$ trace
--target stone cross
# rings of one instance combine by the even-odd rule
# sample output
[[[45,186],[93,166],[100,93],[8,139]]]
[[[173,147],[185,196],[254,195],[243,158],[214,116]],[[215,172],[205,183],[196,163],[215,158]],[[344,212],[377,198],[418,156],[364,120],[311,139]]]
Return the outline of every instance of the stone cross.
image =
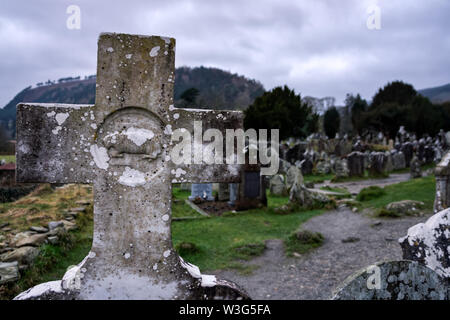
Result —
[[[88,256],[75,268],[69,270],[61,281],[42,284],[19,295],[17,299],[168,299],[249,298],[235,284],[209,276],[201,275],[198,268],[182,260],[173,249],[171,238],[171,183],[184,182],[238,182],[240,166],[223,164],[183,164],[177,167],[170,159],[171,151],[174,146],[171,137],[174,129],[183,128],[190,132],[194,130],[194,121],[199,121],[205,130],[212,127],[219,130],[243,128],[242,112],[178,109],[173,107],[175,39],[156,36],[144,36],[105,33],[99,36],[96,93],[95,105],[33,104],[18,104],[17,113],[17,182],[92,183],[94,190],[94,231],[92,248]]]

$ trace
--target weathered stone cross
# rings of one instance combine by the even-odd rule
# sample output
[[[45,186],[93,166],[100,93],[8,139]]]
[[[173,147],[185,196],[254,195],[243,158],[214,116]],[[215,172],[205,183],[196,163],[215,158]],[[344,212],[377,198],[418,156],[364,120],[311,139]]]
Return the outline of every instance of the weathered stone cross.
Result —
[[[155,36],[150,37],[122,34],[101,34],[99,38],[96,93],[96,105],[18,104],[17,113],[17,182],[77,183],[94,183],[94,232],[92,250],[78,267],[69,270],[61,281],[42,284],[19,295],[19,299],[37,298],[80,299],[187,299],[224,298],[248,298],[234,283],[199,274],[198,268],[183,261],[172,248],[171,233],[171,182],[237,182],[239,178],[239,165],[224,165],[188,164],[176,167],[170,159],[170,152],[173,146],[171,136],[176,127],[192,131],[194,121],[201,121],[204,129],[213,128],[223,131],[242,127],[242,116],[241,112],[177,109],[173,107],[175,39]]]

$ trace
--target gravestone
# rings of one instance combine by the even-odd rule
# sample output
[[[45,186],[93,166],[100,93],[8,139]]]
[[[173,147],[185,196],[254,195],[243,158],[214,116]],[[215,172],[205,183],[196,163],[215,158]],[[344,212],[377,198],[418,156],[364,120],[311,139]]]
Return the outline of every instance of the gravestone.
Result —
[[[239,185],[239,198],[236,202],[236,210],[247,210],[255,208],[259,208],[267,205],[267,201],[265,195],[266,190],[263,182],[264,176],[261,175],[260,164],[253,165],[246,163],[243,167],[241,174],[241,182]]]
[[[335,291],[333,300],[447,300],[449,297],[449,290],[443,279],[433,270],[421,265],[415,261],[402,260],[400,261],[390,261],[378,263],[370,266],[348,277]]]
[[[450,207],[450,152],[447,152],[442,159],[437,165],[435,169],[436,185],[436,192],[434,204],[434,213],[441,211]]]
[[[270,179],[270,183],[269,187],[271,195],[282,196],[286,196],[288,195],[287,186],[286,186],[284,177],[282,175],[276,174]]]
[[[370,160],[369,175],[374,177],[387,175],[386,174],[386,170],[387,158],[385,153],[383,152],[374,152],[370,153]]]
[[[414,260],[428,267],[436,272],[440,276],[447,280],[450,285],[450,255],[449,251],[450,245],[450,208],[437,213],[431,217],[424,223],[420,223],[408,229],[407,236],[398,239],[403,251],[403,259]]]
[[[229,184],[227,183],[220,183],[219,185],[218,196],[218,200],[221,201],[226,201],[230,199],[229,190]]]
[[[396,149],[395,149],[391,151],[392,158],[392,162],[394,170],[398,170],[406,168],[406,162],[405,157],[402,151],[396,151]]]
[[[94,191],[94,231],[91,251],[79,265],[68,270],[62,280],[41,284],[20,294],[16,299],[220,299],[249,298],[246,294],[233,283],[201,274],[198,268],[182,260],[172,247],[171,232],[171,183],[239,182],[239,165],[223,164],[210,165],[185,163],[177,166],[169,159],[173,146],[172,133],[178,127],[193,133],[194,121],[201,123],[204,129],[215,128],[224,133],[226,128],[242,128],[242,112],[177,109],[173,107],[175,39],[121,34],[101,34],[99,38],[96,93],[96,105],[19,104],[17,108],[17,180],[21,182],[78,183],[92,183]]]
[[[354,176],[364,176],[364,154],[358,151],[354,151],[347,156],[348,162],[349,176],[353,177]]]
[[[230,199],[228,203],[230,205],[234,206],[238,198],[239,184],[237,183],[230,183],[229,186],[229,195]]]
[[[410,176],[412,179],[416,178],[420,178],[422,175],[421,171],[421,167],[419,159],[416,155],[415,153],[413,156],[413,157],[410,162]]]
[[[212,183],[198,184],[193,183],[191,186],[191,195],[189,196],[189,200],[194,200],[198,198],[199,198],[206,201],[213,201],[214,199],[213,195],[212,194]]]

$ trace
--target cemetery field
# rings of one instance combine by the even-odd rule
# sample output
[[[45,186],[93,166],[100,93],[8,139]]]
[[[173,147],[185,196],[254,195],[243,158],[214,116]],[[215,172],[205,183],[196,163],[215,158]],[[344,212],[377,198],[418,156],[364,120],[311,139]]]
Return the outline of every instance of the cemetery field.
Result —
[[[234,269],[242,274],[252,273],[252,267],[243,262],[260,255],[264,252],[266,239],[278,239],[289,242],[289,236],[311,218],[325,212],[325,210],[302,211],[286,214],[276,213],[273,209],[288,203],[288,197],[279,197],[268,194],[268,208],[236,212],[226,212],[221,216],[203,217],[184,202],[190,193],[174,186],[172,209],[174,221],[172,223],[172,235],[173,245],[184,259],[198,266],[203,271],[212,271],[222,269]],[[41,251],[31,268],[27,269],[18,282],[0,288],[0,299],[9,299],[25,289],[42,282],[60,279],[69,267],[82,261],[89,251],[92,241],[92,204],[87,211],[76,219],[78,230],[69,232],[58,245],[45,244],[40,247]],[[41,186],[30,194],[15,202],[0,204],[0,225],[8,223],[7,231],[13,234],[27,230],[32,226],[46,226],[48,222],[62,220],[65,210],[78,206],[77,201],[82,200],[92,201],[92,187],[85,185],[67,185],[62,188],[53,189],[47,184]],[[424,177],[386,186],[382,195],[359,203],[362,208],[381,208],[394,201],[407,200],[416,200],[423,201],[427,210],[432,210],[435,191],[435,176]],[[7,232],[2,229],[0,236],[6,236]],[[191,219],[177,221],[177,218],[187,218]]]

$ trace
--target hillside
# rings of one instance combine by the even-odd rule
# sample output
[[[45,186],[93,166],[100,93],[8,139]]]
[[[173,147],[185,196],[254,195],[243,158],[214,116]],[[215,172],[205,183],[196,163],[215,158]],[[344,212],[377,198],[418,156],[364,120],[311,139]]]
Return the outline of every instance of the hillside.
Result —
[[[253,80],[215,68],[196,67],[196,68],[182,67],[176,69],[174,95],[176,107],[186,107],[220,109],[229,109],[242,110],[252,103],[255,98],[261,95],[264,91],[264,87],[257,81]],[[91,104],[95,103],[95,76],[84,80],[78,80],[78,79],[45,85],[39,84],[40,86],[32,88],[31,86],[26,88],[20,92],[2,109],[0,109],[0,126],[6,129],[7,133],[11,137],[15,136],[16,105],[21,102],[38,102],[43,103],[47,102],[64,103]],[[180,98],[184,91],[191,88],[195,88],[200,92],[193,103],[188,103],[184,100]]]
[[[432,102],[433,103],[441,103],[445,102],[450,101],[450,83],[445,85],[437,87],[428,88],[426,89],[418,90],[418,92],[424,96],[428,97]]]

